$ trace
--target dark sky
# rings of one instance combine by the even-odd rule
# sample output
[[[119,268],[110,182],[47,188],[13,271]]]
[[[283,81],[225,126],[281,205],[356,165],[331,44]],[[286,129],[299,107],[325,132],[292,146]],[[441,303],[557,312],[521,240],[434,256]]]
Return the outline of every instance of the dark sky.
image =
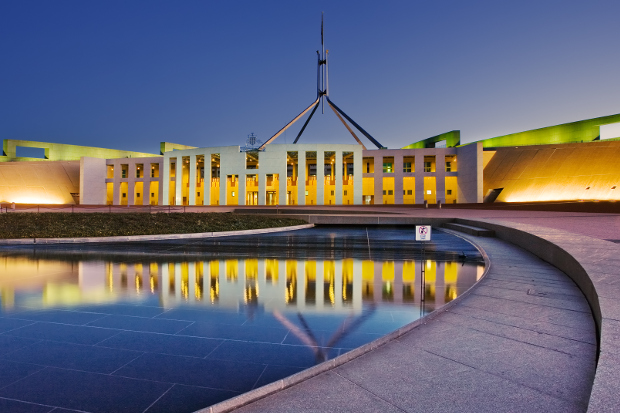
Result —
[[[248,134],[253,132],[264,142],[316,98],[316,50],[320,48],[320,18],[324,10],[326,47],[330,50],[330,98],[386,147],[395,148],[453,129],[461,129],[463,142],[620,112],[620,30],[618,24],[620,1],[501,1],[415,1],[193,1],[1,0],[0,5],[0,138],[36,140],[158,153],[160,140],[196,146],[243,145]],[[300,143],[355,142],[327,107],[324,115],[315,116]],[[275,142],[291,144],[301,126],[300,122]]]

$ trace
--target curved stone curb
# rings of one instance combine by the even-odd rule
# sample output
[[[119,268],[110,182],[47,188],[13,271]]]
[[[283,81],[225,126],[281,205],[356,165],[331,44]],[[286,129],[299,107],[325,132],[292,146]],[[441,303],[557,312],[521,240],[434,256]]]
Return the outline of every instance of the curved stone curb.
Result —
[[[183,234],[142,235],[131,236],[93,237],[67,238],[35,238],[13,239],[0,239],[0,246],[5,245],[29,245],[52,244],[72,244],[95,243],[141,242],[146,241],[176,240],[189,239],[201,239],[245,235],[250,235],[290,231],[310,228],[314,227],[314,224],[304,224],[304,225],[246,230]]]
[[[229,412],[250,403],[314,377],[322,373],[333,369],[392,341],[435,318],[443,312],[447,311],[470,294],[473,289],[478,285],[477,281],[474,285],[453,300],[423,317],[392,332],[371,342],[332,359],[324,362],[295,374],[211,406],[197,411],[194,413],[218,413]],[[491,267],[491,263],[485,251],[473,241],[453,231],[441,228],[441,230],[461,238],[475,246],[481,254],[485,263],[485,269],[478,282],[487,275]]]

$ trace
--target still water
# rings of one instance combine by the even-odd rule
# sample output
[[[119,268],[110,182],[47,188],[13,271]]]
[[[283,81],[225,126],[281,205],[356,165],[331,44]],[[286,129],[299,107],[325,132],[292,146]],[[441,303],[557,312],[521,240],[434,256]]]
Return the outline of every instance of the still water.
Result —
[[[436,231],[431,243],[415,243],[412,228],[356,227],[327,227],[285,233],[202,241],[78,247],[10,248],[0,250],[0,366],[15,373],[0,384],[0,402],[30,403],[83,411],[190,412],[287,376],[383,336],[450,301],[474,284],[484,271],[479,252],[462,239]]]

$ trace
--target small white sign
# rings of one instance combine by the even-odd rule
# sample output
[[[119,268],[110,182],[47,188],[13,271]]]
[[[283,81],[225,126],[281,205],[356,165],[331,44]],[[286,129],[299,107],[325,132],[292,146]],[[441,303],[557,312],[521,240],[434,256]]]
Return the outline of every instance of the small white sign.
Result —
[[[431,228],[430,224],[425,226],[416,226],[416,241],[430,241],[431,239]]]

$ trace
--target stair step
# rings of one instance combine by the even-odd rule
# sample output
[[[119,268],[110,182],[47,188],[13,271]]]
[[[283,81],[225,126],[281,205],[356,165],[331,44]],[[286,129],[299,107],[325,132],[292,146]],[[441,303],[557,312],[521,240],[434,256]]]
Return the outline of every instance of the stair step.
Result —
[[[442,227],[456,231],[465,233],[470,235],[484,237],[494,237],[495,235],[493,230],[456,223],[443,223]]]

